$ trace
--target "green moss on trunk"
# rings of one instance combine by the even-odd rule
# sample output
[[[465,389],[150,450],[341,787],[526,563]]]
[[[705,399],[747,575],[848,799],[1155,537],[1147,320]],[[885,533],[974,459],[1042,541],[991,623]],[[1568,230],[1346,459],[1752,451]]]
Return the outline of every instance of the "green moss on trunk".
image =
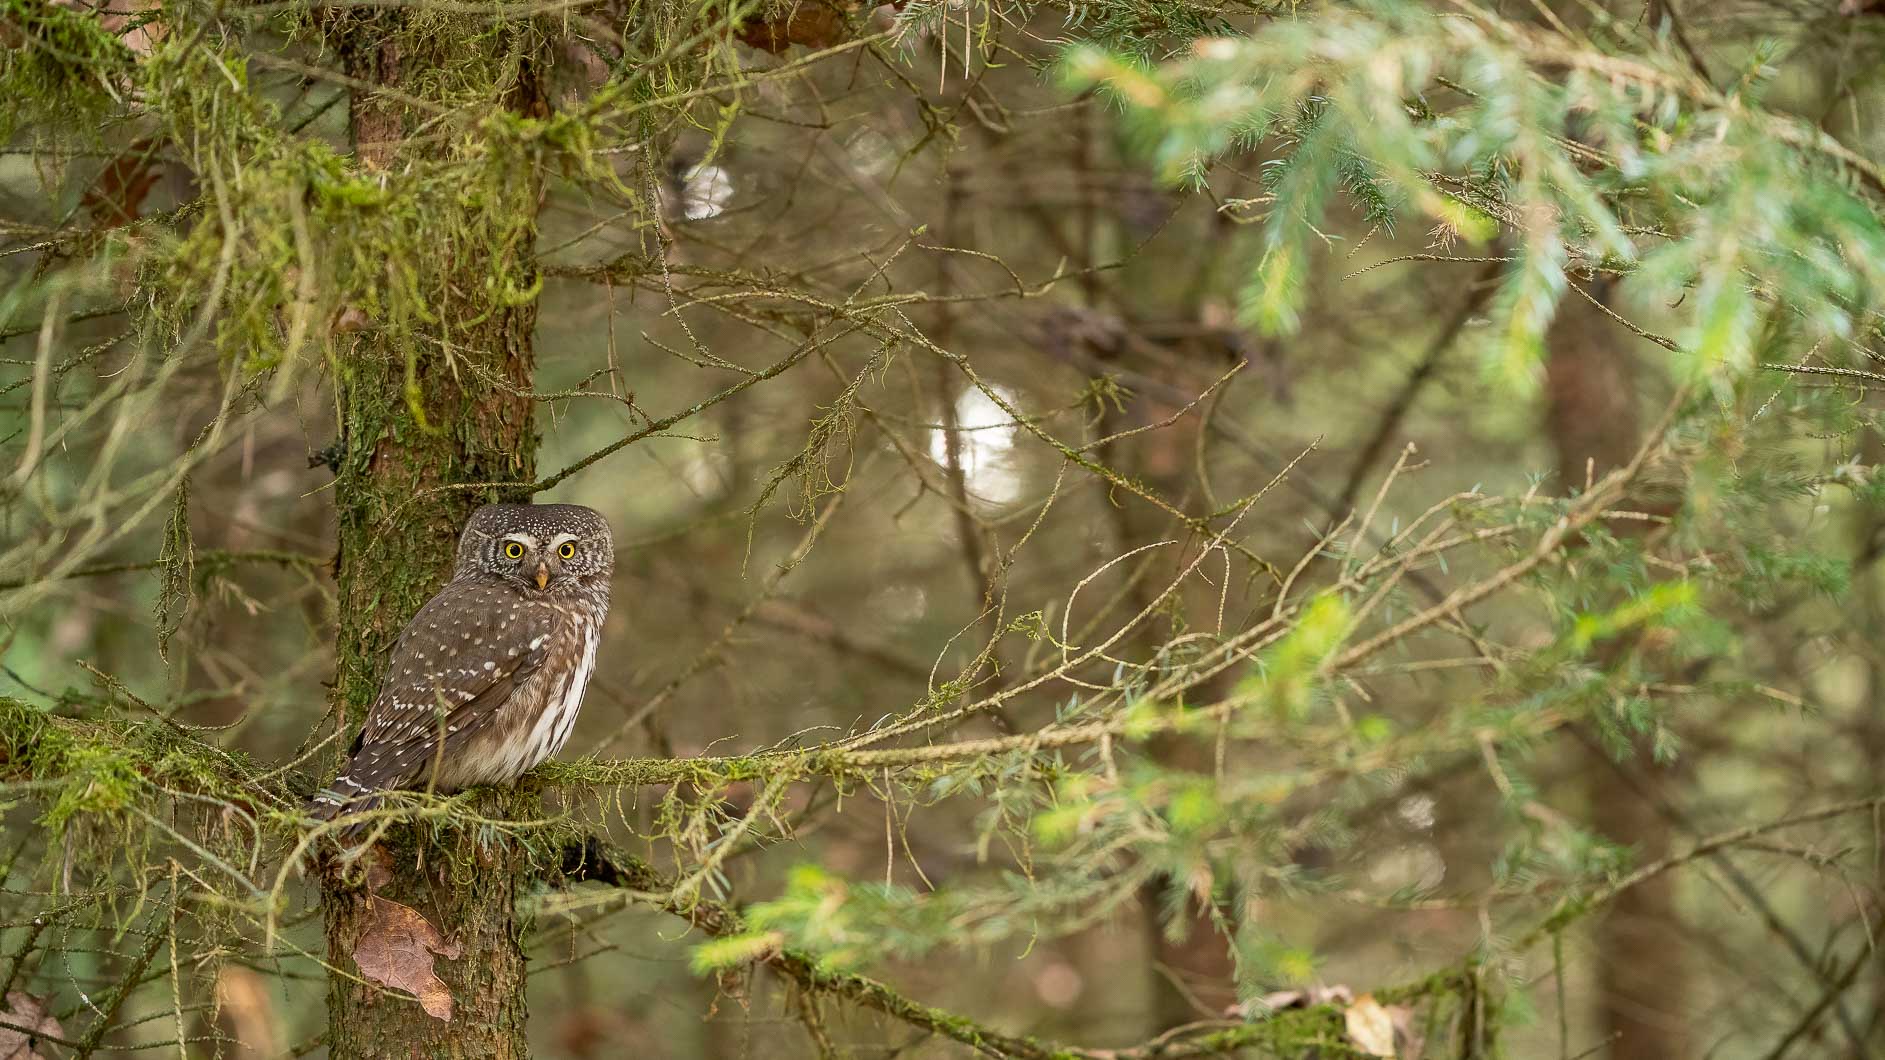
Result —
[[[340,338],[335,359],[343,453],[335,489],[339,534],[339,652],[335,693],[350,726],[357,726],[376,694],[388,652],[407,618],[446,581],[460,528],[475,506],[494,499],[520,499],[516,484],[533,479],[535,439],[529,389],[535,305],[505,296],[518,261],[527,261],[533,227],[483,256],[444,251],[431,260],[434,274],[408,278],[413,288],[429,293],[429,322],[412,328],[379,322]],[[356,883],[328,879],[323,896],[330,963],[342,973],[329,977],[329,1039],[331,1056],[525,1057],[524,959],[513,901],[525,854],[515,841],[495,833],[398,829],[389,846],[391,879],[377,885],[378,894],[418,910],[460,954],[434,963],[454,1002],[450,1022],[429,1016],[414,1002],[357,979],[351,952],[369,922],[366,890]],[[492,103],[527,112],[537,98],[521,36],[492,33],[441,42],[439,26],[415,27],[400,10],[348,21],[341,48],[353,76],[422,97],[442,82],[426,65],[453,52],[490,59]],[[450,165],[443,152],[474,152],[477,142],[408,148],[398,140],[420,118],[382,97],[361,93],[352,108],[357,155],[368,167]],[[475,213],[534,217],[538,189],[520,180],[491,194],[421,204],[427,211],[463,210],[467,231],[480,227]],[[512,62],[491,58],[493,47],[508,48]]]
[[[374,894],[416,910],[438,929],[456,957],[434,956],[433,971],[451,995],[450,1019],[436,1018],[410,999],[348,976],[358,974],[350,954],[374,921],[368,889],[356,881],[328,880],[323,891],[329,961],[350,975],[329,975],[329,1056],[339,1059],[371,1057],[500,1058],[528,1057],[525,961],[521,946],[523,930],[514,912],[518,881],[528,876],[527,855],[520,843],[486,828],[471,832],[448,824],[441,829],[397,829],[381,844],[391,880],[376,883]],[[513,804],[523,796],[489,800]],[[500,814],[509,806],[487,810]]]

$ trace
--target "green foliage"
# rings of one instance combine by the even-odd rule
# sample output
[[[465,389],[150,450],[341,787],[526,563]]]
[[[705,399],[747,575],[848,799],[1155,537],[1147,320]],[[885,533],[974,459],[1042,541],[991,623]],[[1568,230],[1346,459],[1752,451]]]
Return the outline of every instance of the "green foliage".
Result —
[[[1678,626],[1685,616],[1694,612],[1698,596],[1696,585],[1684,580],[1655,583],[1639,596],[1601,614],[1582,614],[1576,618],[1569,637],[1572,650],[1579,654],[1587,653],[1594,643],[1647,627],[1669,628]]]
[[[1288,720],[1299,720],[1306,716],[1313,693],[1324,678],[1323,666],[1351,632],[1351,615],[1346,603],[1338,594],[1326,593],[1309,602],[1297,624],[1257,662],[1254,670],[1239,687],[1238,695],[1259,702],[1266,702],[1277,717]]]
[[[1601,912],[1642,857],[1588,825],[1558,779],[1573,732],[1619,759],[1689,755],[1687,720],[1755,701],[1718,739],[1760,740],[1842,678],[1792,672],[1869,578],[1865,563],[1829,553],[1826,524],[1885,502],[1857,439],[1878,425],[1852,368],[1826,388],[1750,370],[1768,357],[1818,369],[1878,338],[1871,293],[1884,276],[1876,168],[1762,99],[1771,55],[1756,50],[1727,92],[1623,26],[1577,41],[1484,13],[1384,2],[1310,7],[1095,0],[1054,7],[1079,39],[1061,69],[1121,109],[1126,138],[1179,190],[1155,227],[1099,197],[1132,182],[1081,127],[1075,169],[1047,168],[1064,128],[1035,140],[1027,123],[1076,104],[1010,108],[997,91],[1019,18],[1047,6],[904,4],[892,27],[903,52],[847,40],[842,94],[811,78],[812,60],[740,53],[734,27],[793,8],[718,1],[640,6],[606,34],[572,11],[165,7],[166,34],[144,55],[66,9],[10,3],[0,25],[35,42],[0,52],[0,87],[31,95],[11,132],[150,137],[195,183],[176,210],[55,243],[6,309],[124,301],[154,371],[200,367],[225,395],[212,427],[285,406],[299,418],[262,442],[328,444],[341,571],[339,607],[288,597],[338,663],[335,708],[356,718],[373,696],[388,643],[445,572],[456,527],[474,503],[535,490],[538,431],[587,448],[571,406],[606,404],[608,443],[569,472],[643,438],[694,443],[741,485],[677,513],[640,500],[653,472],[576,480],[660,528],[621,550],[640,589],[677,553],[686,592],[637,594],[622,737],[686,709],[687,739],[758,741],[671,759],[663,728],[643,756],[548,763],[521,792],[391,796],[376,817],[410,884],[461,881],[507,933],[515,892],[574,943],[630,902],[688,919],[697,973],[767,962],[810,993],[862,998],[924,1030],[995,1053],[983,1025],[861,986],[854,970],[964,950],[1019,954],[1151,908],[1157,937],[1227,947],[1240,999],[1346,972],[1305,910],[1376,906],[1456,928],[1396,991],[1476,1055],[1499,1025],[1529,1019],[1522,940]],[[305,832],[288,775],[332,758],[332,728],[265,765],[217,746],[271,735],[190,729],[173,715],[185,694],[125,716],[117,689],[52,711],[0,699],[0,769],[9,793],[108,890],[147,891],[154,872],[200,873],[199,904],[222,918],[204,951],[283,959],[273,937]],[[1674,400],[1626,474],[1565,483],[1534,476],[1538,448],[1482,408],[1535,388],[1566,302],[1610,275],[1672,322]],[[156,644],[191,643],[181,615],[261,613],[227,551],[198,550],[192,533],[233,490],[192,455],[128,485],[104,467],[88,496],[0,466],[7,517],[72,505],[24,581],[48,596],[90,551],[133,540],[156,575]],[[1435,347],[1379,417],[1370,403],[1404,361],[1398,328],[1431,315],[1432,289],[1344,292],[1326,281],[1355,240],[1404,243],[1409,223],[1433,226],[1428,258],[1501,260],[1498,293],[1461,311],[1493,386],[1421,397],[1419,385],[1450,370]],[[1052,371],[1053,405],[994,399],[1046,473],[1000,515],[924,458],[936,397],[1011,392],[976,367],[1012,345],[1014,373]],[[834,164],[890,226],[855,220],[846,201],[807,230],[695,227],[669,185],[697,156],[742,165],[777,154],[821,175]],[[554,334],[579,333],[607,313],[608,359],[572,391],[539,390],[530,338],[546,274],[607,289]],[[804,615],[774,591],[814,542],[783,546],[763,517],[782,486],[794,519],[869,511],[828,580],[860,598]],[[1176,1051],[1351,1052],[1340,1005],[1323,1004],[1160,1038]],[[84,360],[9,360],[76,463],[110,446],[59,422],[67,403],[115,401],[116,362],[75,395],[40,383]],[[996,140],[1079,196],[1074,219],[1009,173],[933,195],[907,171],[942,175]],[[921,561],[960,545],[975,585],[965,625],[930,581],[878,560],[909,511]],[[634,836],[676,879],[637,864],[583,893],[563,856],[604,830]],[[1179,390],[1229,355],[1306,394],[1286,416],[1249,392]],[[536,241],[546,202],[609,235],[613,258],[572,265]],[[755,615],[908,683],[823,674],[754,631]],[[1338,498],[1322,451],[1273,478],[1268,446],[1323,437],[1355,458]],[[367,109],[399,129],[398,143],[345,144],[324,107]],[[750,554],[789,556],[755,592],[713,526],[742,521]],[[399,53],[402,78],[370,93],[345,74],[382,45]],[[1432,434],[1467,452],[1408,454],[1369,501],[1395,440]],[[969,246],[992,227],[1044,260],[1009,263]],[[886,78],[901,110],[871,123],[861,68]],[[536,99],[585,40],[581,93]],[[764,371],[715,350],[771,342],[790,351]],[[923,241],[932,196],[947,202],[950,247]],[[616,345],[616,283],[645,313]],[[805,359],[813,376],[797,403],[772,379]],[[247,558],[317,572],[329,556],[250,552]],[[314,679],[294,672],[297,728],[315,713]],[[788,840],[791,859],[851,853],[846,871],[758,853]],[[1208,215],[1221,248],[1191,242],[1185,210]],[[763,381],[765,404],[707,410]],[[940,50],[937,92],[907,74]],[[1318,329],[1324,296],[1358,327]],[[755,119],[784,126],[788,140],[743,139]],[[738,381],[703,398],[689,389],[720,371]],[[6,643],[52,652],[39,626]],[[781,102],[801,74],[814,107]],[[1503,481],[1459,490],[1484,463]],[[1222,284],[1215,253],[1248,273]],[[1242,328],[1292,341],[1259,350]],[[686,365],[677,385],[652,349]],[[682,410],[656,421],[638,400]]]
[[[249,56],[236,40],[208,48],[175,31],[141,68],[154,106],[194,172],[215,189],[214,209],[202,211],[173,243],[163,245],[141,265],[145,286],[166,295],[156,306],[156,326],[174,339],[215,314],[217,347],[250,374],[303,366],[343,312],[411,350],[434,345],[449,351],[495,312],[534,299],[538,282],[524,250],[535,224],[521,206],[545,130],[496,115],[485,116],[475,138],[447,132],[449,149],[410,160],[395,172],[369,173],[319,138],[292,135],[272,100],[249,87]],[[427,68],[456,74],[446,79],[434,74],[403,90],[433,102],[442,113],[480,99],[489,104],[513,89],[517,68],[539,44],[524,22],[511,32],[435,17],[401,24],[394,39],[417,54],[449,50],[455,61]],[[490,262],[487,290],[475,293],[483,311],[467,314],[459,308],[465,297],[442,273],[421,268],[420,246],[444,258]],[[286,374],[275,386],[282,392],[293,377]]]
[[[132,84],[136,58],[119,38],[106,31],[98,18],[78,7],[30,0],[7,0],[0,4],[0,98],[9,101],[0,111],[0,139],[10,139],[22,129],[40,130],[49,121],[97,136],[102,120],[122,105],[123,92]]]
[[[1269,23],[1249,37],[1201,40],[1191,56],[1153,68],[1094,49],[1075,50],[1064,66],[1074,85],[1103,85],[1125,105],[1129,126],[1169,179],[1195,179],[1212,160],[1266,137],[1283,152],[1264,212],[1264,249],[1244,298],[1245,318],[1273,335],[1294,333],[1305,295],[1304,278],[1337,182],[1345,183],[1371,219],[1393,210],[1438,224],[1443,247],[1456,238],[1483,244],[1494,220],[1512,253],[1482,344],[1486,366],[1505,387],[1529,393],[1541,370],[1545,335],[1573,274],[1622,273],[1644,301],[1686,302],[1685,323],[1675,342],[1679,374],[1727,387],[1754,365],[1765,306],[1782,306],[1805,341],[1849,338],[1864,325],[1885,259],[1885,229],[1853,185],[1879,185],[1878,171],[1797,120],[1762,109],[1748,82],[1726,95],[1697,80],[1679,58],[1654,49],[1624,58],[1587,50],[1569,58],[1563,42],[1484,13],[1444,16],[1422,5],[1377,1]],[[1537,67],[1555,63],[1562,76],[1538,77]],[[1351,159],[1366,159],[1363,180]]]
[[[1162,58],[1173,49],[1200,38],[1230,32],[1233,24],[1228,12],[1216,5],[1193,3],[1182,0],[1078,0],[1065,6],[1065,22],[1071,38],[1128,54],[1146,62]],[[1023,5],[1023,11],[1034,5]]]
[[[134,820],[134,810],[150,807],[154,798],[183,793],[222,797],[243,797],[244,785],[237,781],[242,765],[225,752],[197,743],[156,719],[135,723],[92,723],[60,718],[21,700],[0,697],[0,764],[47,806],[39,822],[57,833],[81,817],[97,828],[129,836],[143,830]]]
[[[762,939],[770,932],[792,939],[794,944],[818,955],[821,966],[828,970],[850,969],[870,962],[919,955],[940,935],[947,932],[952,911],[943,900],[918,900],[913,892],[890,885],[849,882],[813,865],[797,865],[788,875],[784,892],[779,897],[752,905],[746,917]],[[696,966],[710,965],[713,952],[696,952]]]
[[[697,974],[704,974],[732,969],[755,962],[778,948],[778,938],[768,934],[747,933],[727,936],[701,943],[694,948],[690,964]]]

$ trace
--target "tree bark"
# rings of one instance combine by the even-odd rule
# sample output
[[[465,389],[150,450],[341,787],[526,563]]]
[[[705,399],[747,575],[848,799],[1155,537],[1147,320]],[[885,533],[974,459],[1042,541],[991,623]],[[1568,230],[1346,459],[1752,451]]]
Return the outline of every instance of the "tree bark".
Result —
[[[1885,660],[1880,654],[1881,633],[1885,633],[1885,585],[1881,585],[1879,563],[1885,548],[1885,523],[1872,508],[1861,506],[1855,514],[1853,566],[1860,627],[1872,647],[1864,656],[1864,708],[1856,722],[1861,761],[1876,763],[1885,761]],[[1870,1016],[1866,1030],[1874,1044],[1885,1051],[1885,961],[1872,961]],[[1885,439],[1876,428],[1862,429],[1858,459],[1861,465],[1875,469],[1885,464]],[[1880,857],[1874,837],[1875,884],[1870,903],[1874,917],[1885,904],[1885,860]]]
[[[1144,887],[1140,900],[1152,963],[1147,972],[1151,1034],[1217,1016],[1237,1001],[1236,968],[1231,945],[1213,912],[1234,921],[1234,911],[1215,908],[1195,892],[1185,895],[1175,921],[1169,925],[1171,889],[1186,887],[1186,880],[1161,879]],[[1138,479],[1183,508],[1192,508],[1186,465],[1200,428],[1195,417],[1189,417],[1138,437],[1130,448],[1113,442],[1099,448],[1101,461]],[[1131,641],[1139,658],[1153,659],[1161,643],[1187,629],[1211,629],[1217,597],[1199,595],[1201,584],[1195,578],[1180,588],[1169,615],[1150,618]],[[1212,742],[1194,735],[1165,733],[1145,741],[1145,754],[1163,769],[1203,777],[1213,775],[1216,763]],[[1173,518],[1136,504],[1110,505],[1120,554],[1164,539],[1183,538],[1184,530]],[[1128,606],[1133,614],[1147,609],[1200,544],[1188,540],[1184,551],[1154,552],[1144,560],[1142,576],[1128,587]],[[1103,436],[1159,422],[1177,410],[1142,398],[1128,414],[1106,407],[1097,428]],[[1195,702],[1210,702],[1227,691],[1232,675],[1227,672],[1195,689]],[[1189,380],[1194,392],[1204,384]]]
[[[409,260],[424,270],[419,287],[440,294],[430,307],[442,323],[417,336],[374,322],[336,339],[335,356],[341,455],[334,492],[338,518],[339,648],[334,692],[350,731],[357,729],[378,690],[386,656],[408,617],[447,580],[460,528],[474,508],[487,501],[528,499],[524,491],[466,484],[527,483],[535,477],[535,437],[528,389],[533,369],[534,302],[511,306],[493,292],[491,257],[420,249]],[[527,1056],[524,958],[514,901],[525,852],[508,837],[429,825],[391,830],[369,889],[418,912],[436,929],[455,959],[435,955],[432,967],[452,999],[449,1020],[429,1014],[410,998],[365,980],[354,961],[355,946],[376,923],[375,902],[359,873],[328,872],[322,883],[329,963],[329,1055],[335,1058],[406,1056],[510,1058]],[[348,19],[339,50],[356,81],[391,88],[423,84],[427,57],[401,53],[405,11],[391,10]],[[400,142],[417,117],[391,98],[360,89],[349,107],[357,158],[370,169],[444,161],[452,146],[408,147]],[[523,110],[540,98],[527,62],[518,81],[493,88],[494,101]],[[531,179],[506,188],[496,208],[534,219],[539,187]],[[438,211],[469,209],[454,200],[418,203],[417,208]],[[532,221],[522,245],[508,248],[527,259],[535,234]],[[521,800],[499,798],[514,811]]]
[[[1613,1060],[1679,1060],[1690,1054],[1683,1026],[1689,983],[1675,889],[1676,873],[1664,873],[1621,893],[1595,921],[1596,988],[1600,1033]],[[1626,334],[1582,297],[1567,295],[1552,331],[1547,366],[1547,428],[1557,453],[1560,490],[1577,491],[1630,460],[1640,439],[1636,380]],[[1619,781],[1616,771],[1599,764],[1587,773],[1592,825],[1598,833],[1632,850],[1639,865],[1668,855],[1673,828],[1648,797]],[[1599,646],[1597,663],[1607,669],[1630,650],[1631,637]],[[1660,770],[1640,748],[1641,774],[1647,782]],[[1592,292],[1601,301],[1608,297],[1608,284],[1600,279]],[[1618,524],[1611,529],[1620,535],[1639,531],[1641,526]]]

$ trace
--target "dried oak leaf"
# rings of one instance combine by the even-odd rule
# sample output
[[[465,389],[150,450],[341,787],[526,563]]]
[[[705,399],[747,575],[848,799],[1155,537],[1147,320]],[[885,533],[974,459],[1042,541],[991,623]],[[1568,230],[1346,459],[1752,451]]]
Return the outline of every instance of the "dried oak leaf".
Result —
[[[445,941],[434,926],[415,910],[405,905],[373,895],[369,897],[371,920],[354,945],[353,958],[362,975],[380,984],[416,995],[427,1014],[448,1023],[452,1018],[453,1004],[449,990],[435,973],[433,954],[451,960],[461,956],[461,946]]]
[[[370,326],[371,321],[365,312],[356,305],[348,304],[342,306],[336,313],[330,325],[330,330],[336,334],[346,334],[361,331]]]
[[[747,45],[776,55],[783,53],[793,45],[802,45],[812,49],[829,48],[846,40],[848,36],[847,19],[843,10],[816,0],[802,0],[779,18],[747,20],[736,29],[736,38]]]
[[[4,1007],[0,1009],[0,1021],[10,1026],[0,1026],[0,1060],[42,1060],[42,1055],[35,1051],[36,1036],[43,1035],[63,1039],[64,1031],[59,1021],[47,1012],[43,1001],[21,991],[11,991],[6,994]],[[30,1028],[31,1033],[13,1028]]]
[[[159,8],[159,0],[52,0],[56,6],[82,12],[95,13],[102,29],[119,37],[126,48],[139,57],[147,56],[164,37],[166,30],[160,18],[145,20],[134,28],[126,30],[136,17]]]
[[[1397,1056],[1396,1050],[1394,1013],[1374,999],[1371,995],[1363,994],[1344,1010],[1345,1029],[1350,1040],[1358,1052],[1371,1056],[1392,1058]]]
[[[143,201],[159,178],[154,158],[155,146],[152,140],[144,139],[135,142],[101,170],[91,187],[83,195],[81,203],[92,216],[100,229],[109,229],[133,223],[140,218]]]

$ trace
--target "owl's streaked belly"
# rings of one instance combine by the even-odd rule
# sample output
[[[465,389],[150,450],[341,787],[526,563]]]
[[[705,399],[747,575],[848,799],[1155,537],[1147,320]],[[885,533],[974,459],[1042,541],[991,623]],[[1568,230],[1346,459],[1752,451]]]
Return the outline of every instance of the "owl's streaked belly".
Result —
[[[573,659],[568,665],[549,665],[517,688],[496,719],[455,753],[436,778],[435,790],[450,792],[478,784],[508,784],[561,749],[571,735],[586,687],[593,673],[600,636],[599,624],[584,617],[575,617],[559,649]]]

